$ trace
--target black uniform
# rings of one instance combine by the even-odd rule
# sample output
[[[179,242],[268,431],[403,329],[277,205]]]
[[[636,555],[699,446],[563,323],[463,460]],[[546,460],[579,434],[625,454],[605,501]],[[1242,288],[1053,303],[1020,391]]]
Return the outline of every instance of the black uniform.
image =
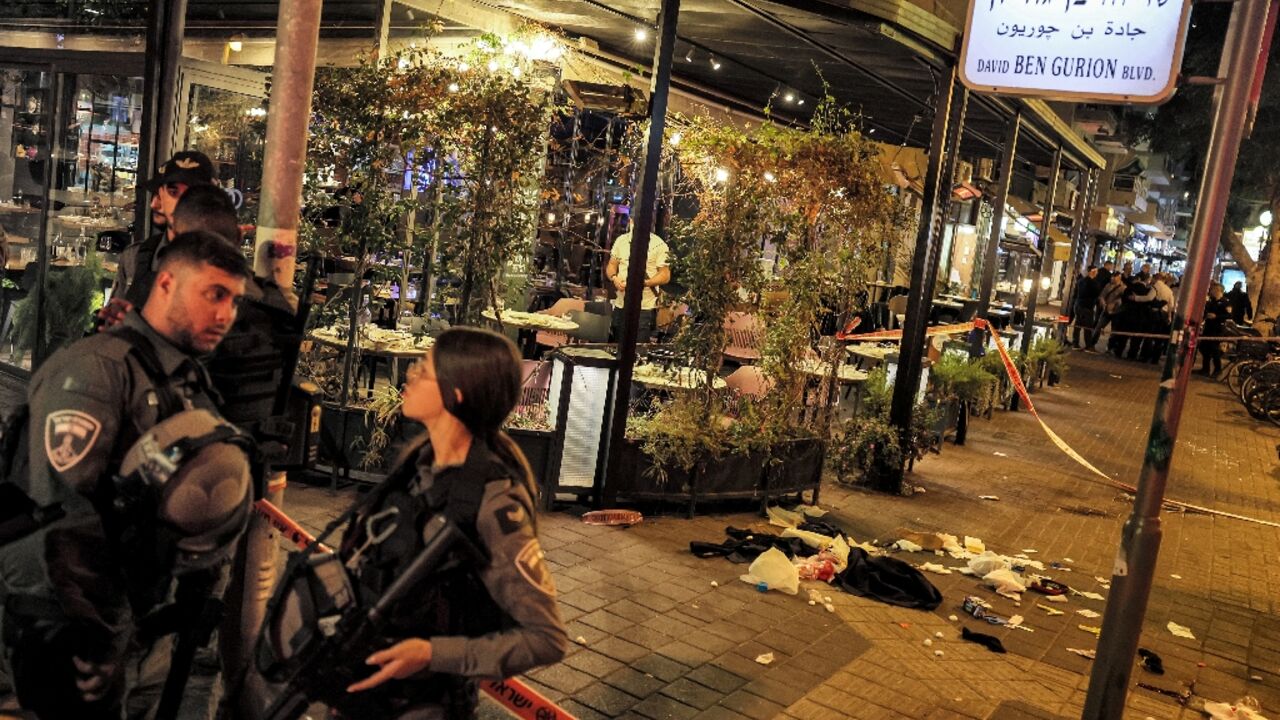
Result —
[[[208,376],[198,362],[160,336],[137,313],[129,313],[123,324],[124,329],[92,335],[54,354],[33,376],[29,389],[29,474],[24,491],[39,505],[61,503],[68,514],[63,520],[0,549],[0,599],[2,603],[3,647],[22,706],[44,718],[118,718],[133,686],[162,681],[164,657],[160,657],[159,678],[139,677],[157,669],[146,651],[155,638],[139,637],[138,622],[168,596],[172,579],[156,545],[129,546],[129,529],[119,525],[111,506],[110,481],[128,449],[162,418],[162,407],[172,404],[215,411]],[[74,684],[73,656],[96,662],[114,662],[118,669],[108,694],[98,702],[85,704]],[[158,389],[134,352],[129,332],[138,334],[151,344],[166,386]]]
[[[1207,337],[1222,336],[1225,331],[1225,321],[1230,318],[1232,309],[1227,299],[1223,297],[1218,299],[1210,298],[1206,303],[1204,310],[1204,319],[1202,336]],[[1221,369],[1221,360],[1222,354],[1221,341],[1213,340],[1201,340],[1198,346],[1203,358],[1201,372],[1216,378]]]
[[[533,528],[534,504],[522,485],[510,481],[514,473],[477,437],[464,464],[434,470],[432,448],[427,444],[411,459],[399,467],[377,491],[381,495],[353,519],[340,551],[347,560],[368,540],[366,521],[381,512],[395,527],[386,540],[364,551],[353,567],[364,602],[373,602],[423,548],[422,528],[435,513],[445,513],[486,550],[490,560],[483,568],[456,557],[423,582],[421,592],[410,592],[415,601],[393,611],[384,642],[386,647],[413,636],[430,640],[433,655],[427,672],[408,679],[390,681],[370,690],[351,694],[352,705],[335,708],[345,717],[463,718],[472,715],[477,699],[476,678],[506,678],[561,659],[568,642],[555,600],[555,588]]]

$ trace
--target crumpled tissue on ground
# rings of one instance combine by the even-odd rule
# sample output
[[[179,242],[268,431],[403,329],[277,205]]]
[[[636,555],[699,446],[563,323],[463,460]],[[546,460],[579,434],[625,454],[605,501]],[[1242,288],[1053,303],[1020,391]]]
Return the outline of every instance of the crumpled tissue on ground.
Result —
[[[964,541],[964,548],[970,552],[976,554],[981,554],[987,551],[985,545],[981,539],[969,536],[965,536]]]
[[[998,594],[1009,597],[1017,596],[1013,599],[1020,599],[1020,593],[1027,591],[1022,577],[1007,568],[1000,568],[983,575],[983,582],[993,587]]]
[[[1167,628],[1174,636],[1190,639],[1196,639],[1190,628],[1178,624],[1172,621],[1168,621]]]
[[[758,585],[763,581],[769,590],[776,590],[794,595],[798,593],[799,585],[799,570],[785,554],[776,548],[770,548],[755,559],[748,568],[748,573],[739,578],[752,585]]]
[[[898,549],[905,552],[920,552],[924,549],[922,546],[909,540],[903,539],[895,541],[894,546]]]
[[[828,511],[815,505],[801,505],[796,508],[799,512],[808,517],[817,518],[823,517],[828,514]]]
[[[1268,720],[1261,713],[1261,706],[1254,697],[1245,697],[1232,704],[1219,702],[1205,702],[1203,711],[1215,720]]]
[[[931,563],[923,563],[922,565],[918,566],[920,570],[942,575],[952,574],[951,570],[939,564]]]

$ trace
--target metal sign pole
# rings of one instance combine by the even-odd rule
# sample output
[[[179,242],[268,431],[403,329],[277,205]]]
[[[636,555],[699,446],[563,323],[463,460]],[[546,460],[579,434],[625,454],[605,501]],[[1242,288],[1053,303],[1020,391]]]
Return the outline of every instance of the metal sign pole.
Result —
[[[1143,464],[1138,481],[1133,512],[1123,528],[1113,570],[1113,578],[1082,717],[1088,720],[1119,720],[1123,714],[1129,681],[1152,585],[1161,538],[1160,513],[1194,356],[1208,287],[1247,115],[1255,62],[1269,50],[1262,43],[1269,0],[1240,0],[1234,7],[1219,72],[1224,81],[1215,94],[1215,117],[1191,235],[1192,242],[1175,315]]]

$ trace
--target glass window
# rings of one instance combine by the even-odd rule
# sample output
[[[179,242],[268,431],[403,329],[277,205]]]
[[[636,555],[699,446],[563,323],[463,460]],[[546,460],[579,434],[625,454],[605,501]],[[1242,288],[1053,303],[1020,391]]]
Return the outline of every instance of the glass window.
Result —
[[[266,112],[261,98],[228,90],[192,83],[189,94],[183,148],[204,152],[213,162],[220,185],[227,190],[236,204],[242,222],[251,223],[256,219],[262,172],[263,147],[265,138]]]

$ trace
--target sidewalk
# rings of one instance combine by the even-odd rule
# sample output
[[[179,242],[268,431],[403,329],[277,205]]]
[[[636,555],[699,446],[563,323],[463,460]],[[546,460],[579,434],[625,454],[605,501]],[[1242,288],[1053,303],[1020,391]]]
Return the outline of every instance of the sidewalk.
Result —
[[[760,523],[753,513],[718,514],[685,521],[676,509],[630,529],[585,527],[571,513],[550,513],[541,520],[541,535],[559,587],[562,612],[575,643],[564,663],[531,673],[530,683],[580,718],[997,718],[1079,718],[1091,662],[1066,650],[1094,648],[1095,636],[1076,627],[1101,623],[1074,613],[1081,608],[1102,612],[1104,603],[1075,597],[1054,617],[1036,608],[1039,596],[1025,594],[1020,607],[962,575],[928,575],[945,595],[943,605],[932,613],[896,608],[827,588],[836,612],[806,604],[804,583],[799,597],[759,592],[736,579],[746,566],[689,555],[689,540],[722,540],[724,527]],[[951,446],[919,463],[911,480],[926,490],[911,497],[893,497],[827,484],[821,502],[856,541],[896,539],[898,528],[976,536],[998,553],[1061,562],[1072,571],[1052,575],[1080,590],[1105,594],[1110,569],[1130,501],[1124,494],[1099,483],[1051,445],[1029,413],[997,412],[992,421],[974,420],[966,447]],[[1135,667],[1133,680],[1176,691],[1195,681],[1190,708],[1151,690],[1132,688],[1127,717],[1195,718],[1203,700],[1234,701],[1247,693],[1260,699],[1265,715],[1280,717],[1279,529],[1206,515],[1164,514],[1164,543],[1141,645],[1161,655],[1168,673],[1160,678]],[[1197,378],[1187,399],[1168,497],[1280,522],[1275,449],[1280,431],[1250,419],[1221,385]],[[1125,482],[1136,482],[1158,382],[1157,368],[1073,352],[1067,382],[1032,396],[1049,425],[1100,469]],[[294,485],[288,490],[288,512],[316,530],[349,500],[348,494]],[[986,598],[1000,615],[1022,614],[1034,633],[965,620],[958,606],[969,593]],[[1000,655],[959,639],[960,625],[1001,637],[1010,654]],[[904,561],[960,566],[959,560],[901,552]],[[1164,626],[1171,620],[1192,629],[1197,640],[1176,639]],[[753,659],[768,651],[776,658],[766,667]]]

